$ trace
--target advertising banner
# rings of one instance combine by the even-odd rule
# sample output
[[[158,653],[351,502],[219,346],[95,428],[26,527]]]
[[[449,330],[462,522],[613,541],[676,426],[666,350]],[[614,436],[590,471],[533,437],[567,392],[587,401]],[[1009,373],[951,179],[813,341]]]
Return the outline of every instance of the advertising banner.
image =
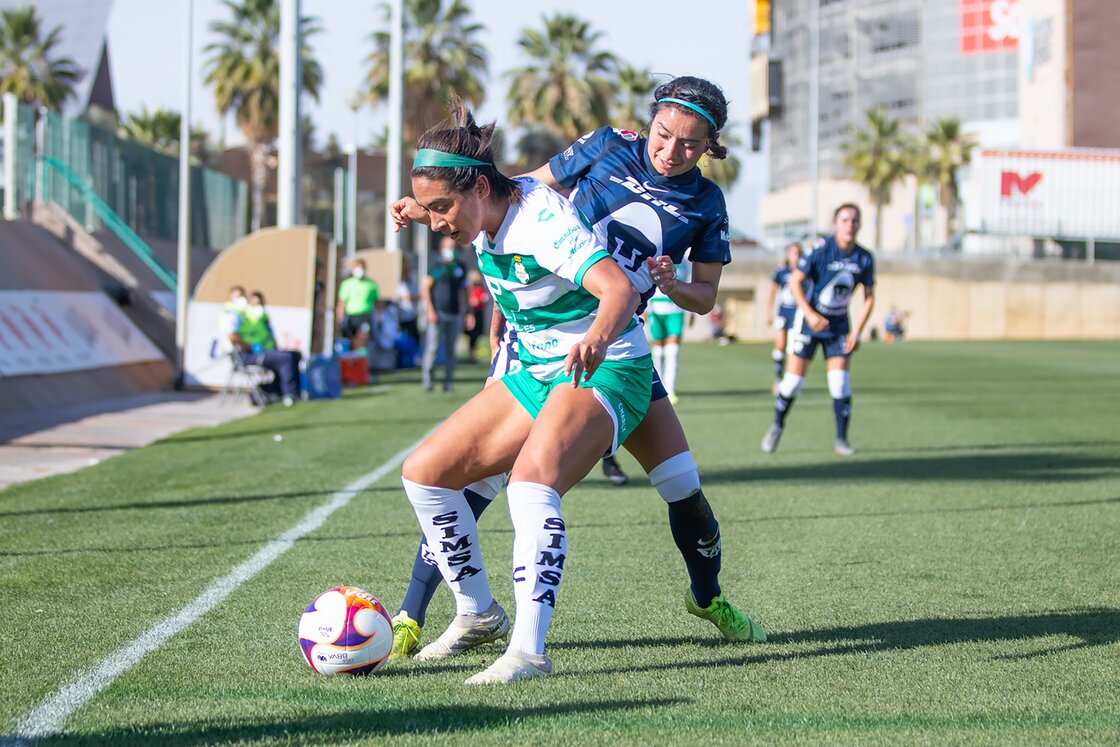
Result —
[[[48,374],[162,360],[163,356],[155,346],[107,296],[97,292],[45,291],[0,291],[0,375]]]
[[[1016,49],[1023,29],[1022,9],[1018,0],[960,0],[960,52],[967,55]]]

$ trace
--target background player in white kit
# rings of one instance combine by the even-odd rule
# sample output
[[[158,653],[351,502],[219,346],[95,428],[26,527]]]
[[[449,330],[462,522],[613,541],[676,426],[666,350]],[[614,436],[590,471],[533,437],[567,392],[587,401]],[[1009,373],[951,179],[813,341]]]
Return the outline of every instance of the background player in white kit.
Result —
[[[652,341],[651,350],[654,368],[659,374],[668,396],[670,403],[676,405],[680,399],[675,391],[679,366],[679,356],[680,344],[685,321],[685,312],[667,295],[658,288],[648,303],[646,311],[647,328]],[[677,282],[687,282],[689,278],[688,261],[675,265]]]

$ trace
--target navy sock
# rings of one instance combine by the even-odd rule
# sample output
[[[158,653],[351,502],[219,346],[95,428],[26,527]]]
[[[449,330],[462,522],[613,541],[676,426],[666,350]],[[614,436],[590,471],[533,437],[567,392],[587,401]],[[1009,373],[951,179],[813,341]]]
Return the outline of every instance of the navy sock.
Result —
[[[721,565],[721,545],[718,523],[702,490],[688,497],[679,501],[668,503],[669,521],[672,535],[685,562],[690,579],[692,593],[699,607],[704,608],[709,606],[713,598],[721,593],[718,577]]]
[[[435,592],[443,581],[439,570],[428,549],[425,539],[421,536],[421,541],[415,558],[409,585],[399,610],[404,611],[422,627],[425,623],[427,609]],[[491,502],[493,502],[473,491],[466,489],[464,494],[476,520]]]
[[[846,441],[851,412],[851,396],[848,397],[833,399],[833,403],[836,422],[836,434],[837,439]]]
[[[789,410],[792,406],[796,398],[787,398],[783,395],[779,393],[775,402],[775,415],[774,424],[780,427],[784,427],[784,422]]]

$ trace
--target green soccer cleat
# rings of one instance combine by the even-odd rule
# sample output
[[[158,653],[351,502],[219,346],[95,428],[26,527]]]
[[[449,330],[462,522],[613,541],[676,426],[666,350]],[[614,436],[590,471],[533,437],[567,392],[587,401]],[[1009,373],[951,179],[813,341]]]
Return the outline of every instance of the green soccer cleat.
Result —
[[[722,595],[716,596],[708,607],[700,609],[690,589],[686,594],[686,610],[693,615],[709,621],[718,628],[725,639],[729,641],[746,642],[765,642],[767,638],[765,631],[748,616],[733,605]]]
[[[418,645],[421,638],[421,627],[403,610],[392,618],[393,630],[393,642],[390,654],[389,660],[408,658]]]

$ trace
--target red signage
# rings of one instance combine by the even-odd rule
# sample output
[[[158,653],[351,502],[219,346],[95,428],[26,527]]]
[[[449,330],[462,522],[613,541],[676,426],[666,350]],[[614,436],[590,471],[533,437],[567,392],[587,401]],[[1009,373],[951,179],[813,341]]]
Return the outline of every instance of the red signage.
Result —
[[[960,49],[962,54],[984,53],[1016,49],[1022,30],[1022,9],[1018,0],[960,0]]]
[[[1042,175],[1040,172],[1033,172],[1024,176],[1014,171],[1005,170],[1001,172],[1001,197],[1006,198],[1011,198],[1013,189],[1021,195],[1025,195],[1033,189],[1041,179]]]

